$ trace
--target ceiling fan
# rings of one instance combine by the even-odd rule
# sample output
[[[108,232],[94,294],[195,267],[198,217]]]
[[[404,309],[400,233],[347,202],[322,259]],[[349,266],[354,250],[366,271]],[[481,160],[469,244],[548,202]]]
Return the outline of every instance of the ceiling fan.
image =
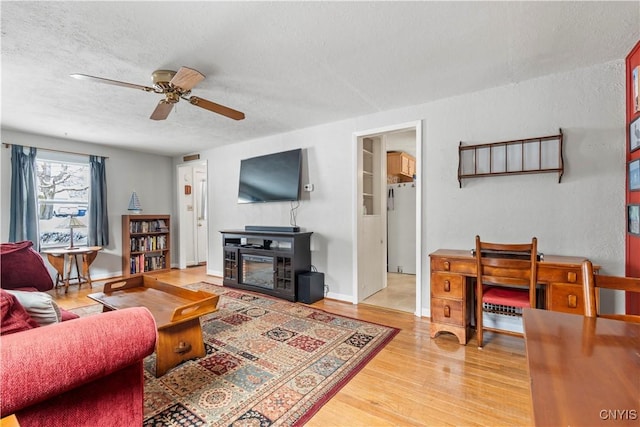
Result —
[[[230,118],[236,120],[241,120],[245,118],[244,113],[196,96],[189,96],[193,87],[194,87],[206,77],[195,69],[182,66],[177,72],[169,70],[157,70],[152,73],[153,87],[145,86],[98,77],[82,74],[71,74],[70,76],[77,79],[85,80],[142,90],[146,92],[152,92],[165,95],[165,99],[161,99],[149,119],[158,120],[166,120],[173,107],[181,98],[196,106]]]

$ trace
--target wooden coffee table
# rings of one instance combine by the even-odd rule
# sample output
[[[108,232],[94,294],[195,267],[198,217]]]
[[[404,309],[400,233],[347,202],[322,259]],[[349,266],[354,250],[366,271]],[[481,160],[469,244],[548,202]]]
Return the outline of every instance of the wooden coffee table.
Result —
[[[90,294],[88,297],[102,304],[104,311],[108,311],[133,307],[145,307],[151,312],[156,322],[158,333],[158,339],[156,345],[156,369],[155,376],[159,377],[183,361],[204,356],[205,350],[199,317],[217,311],[218,295],[202,291],[195,291],[161,282],[154,277],[142,275],[106,283],[102,292]]]

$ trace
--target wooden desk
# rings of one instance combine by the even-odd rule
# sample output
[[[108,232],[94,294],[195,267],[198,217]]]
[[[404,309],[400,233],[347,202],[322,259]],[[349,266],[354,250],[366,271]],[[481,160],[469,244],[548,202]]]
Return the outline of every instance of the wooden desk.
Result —
[[[458,337],[460,344],[466,344],[472,333],[471,321],[474,317],[474,284],[476,276],[476,261],[470,250],[460,250],[440,249],[430,254],[431,276],[431,338],[435,337],[441,332],[450,332]],[[584,315],[581,263],[586,257],[544,255],[543,260],[538,263],[538,282],[545,287],[544,292],[545,308],[551,310]],[[598,270],[599,266],[594,266],[594,271]]]
[[[71,249],[67,248],[59,248],[42,250],[47,256],[49,262],[57,271],[55,287],[62,285],[65,287],[65,293],[67,292],[71,280],[76,280],[79,287],[84,283],[88,283],[91,288],[92,283],[89,268],[91,264],[95,259],[102,247],[98,246],[93,246],[89,247],[79,247]],[[75,264],[76,273],[76,277],[71,278],[72,265]],[[78,261],[79,254],[82,258],[82,273],[80,270],[80,264]]]
[[[640,426],[640,324],[602,318],[588,318],[583,316],[535,309],[524,309],[523,318],[527,358],[531,380],[531,391],[535,424],[539,426],[589,426],[601,424],[620,426],[627,425]]]

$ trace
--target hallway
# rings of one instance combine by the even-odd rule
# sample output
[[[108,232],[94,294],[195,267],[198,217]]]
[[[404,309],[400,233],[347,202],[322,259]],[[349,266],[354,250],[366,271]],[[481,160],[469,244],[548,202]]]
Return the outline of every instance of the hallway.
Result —
[[[366,304],[413,313],[415,312],[415,284],[416,276],[411,274],[391,273],[387,273],[387,287],[365,299],[361,304]]]

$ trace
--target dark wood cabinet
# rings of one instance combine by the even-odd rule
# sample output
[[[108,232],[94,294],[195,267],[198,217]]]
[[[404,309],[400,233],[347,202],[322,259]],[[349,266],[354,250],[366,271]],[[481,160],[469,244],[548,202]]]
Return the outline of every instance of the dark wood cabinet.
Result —
[[[223,238],[223,275],[223,285],[262,293],[282,298],[291,301],[297,301],[297,276],[311,270],[310,232],[281,232],[259,231],[225,230],[221,231]]]

